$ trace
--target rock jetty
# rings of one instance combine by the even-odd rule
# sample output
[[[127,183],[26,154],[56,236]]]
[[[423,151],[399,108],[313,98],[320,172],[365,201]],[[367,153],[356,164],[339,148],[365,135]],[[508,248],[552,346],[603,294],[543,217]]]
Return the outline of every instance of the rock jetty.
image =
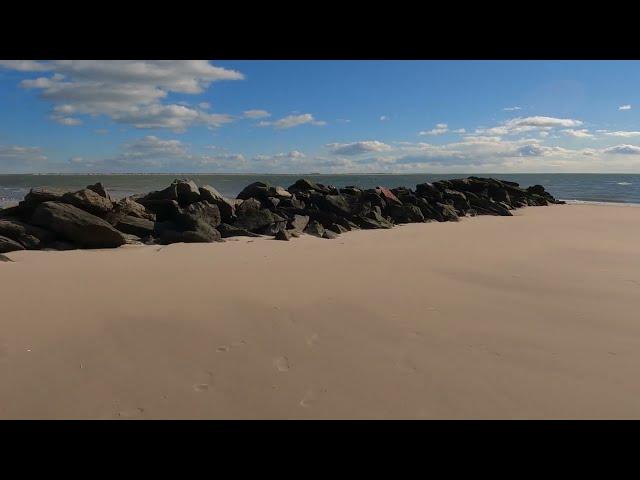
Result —
[[[83,248],[114,248],[126,244],[168,244],[182,242],[219,242],[234,236],[268,236],[286,242],[305,233],[330,240],[353,229],[388,229],[398,224],[409,223],[456,221],[465,216],[488,215],[511,216],[512,210],[523,207],[565,203],[557,200],[540,185],[523,188],[513,182],[472,176],[467,178],[418,184],[414,190],[405,187],[361,189],[355,186],[338,188],[301,178],[287,188],[263,182],[252,183],[242,190],[235,199],[226,198],[210,185],[199,186],[189,179],[176,179],[167,188],[144,195],[134,195],[117,201],[111,198],[106,188],[99,183],[75,192],[67,192],[46,188],[33,188],[18,205],[0,210],[0,254],[18,250],[65,250]]]

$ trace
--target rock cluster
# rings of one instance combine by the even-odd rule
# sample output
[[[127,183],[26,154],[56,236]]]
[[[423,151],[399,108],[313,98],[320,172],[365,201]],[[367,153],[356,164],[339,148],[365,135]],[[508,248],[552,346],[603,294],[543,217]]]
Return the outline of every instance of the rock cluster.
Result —
[[[23,249],[43,249],[66,250],[78,248],[113,248],[129,243],[166,244],[181,242],[216,242],[234,236],[254,237],[264,235],[287,241],[304,233],[329,240],[353,229],[388,229],[397,224],[434,221],[457,221],[461,216],[492,215],[509,216],[514,208],[562,203],[554,199],[540,184],[522,189],[517,183],[487,178],[469,177],[416,185],[415,191],[405,187],[363,189],[353,186],[338,188],[300,179],[286,189],[263,182],[255,182],[248,186],[234,199],[226,198],[211,186],[198,186],[191,180],[174,180],[167,188],[144,195],[137,195],[114,201],[100,182],[75,192],[66,192],[45,188],[33,188],[17,206],[0,210],[0,254]]]

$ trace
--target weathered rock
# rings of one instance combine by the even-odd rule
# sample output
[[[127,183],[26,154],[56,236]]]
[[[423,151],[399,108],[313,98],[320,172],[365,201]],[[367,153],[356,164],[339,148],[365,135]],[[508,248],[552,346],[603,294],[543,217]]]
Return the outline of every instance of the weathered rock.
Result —
[[[475,209],[478,214],[483,215],[491,215],[508,216],[512,216],[511,212],[507,208],[488,198],[477,196],[470,196],[469,199],[471,206]]]
[[[443,196],[442,192],[431,183],[424,183],[416,185],[416,194],[417,196],[429,199],[435,202],[443,200]]]
[[[18,242],[28,249],[35,249],[42,248],[43,244],[53,241],[55,236],[52,232],[32,225],[27,224],[15,218],[2,218],[0,221],[0,235],[11,239]]]
[[[216,229],[205,223],[200,223],[192,230],[182,231],[170,230],[168,229],[163,231],[160,239],[160,243],[164,244],[181,243],[179,242],[190,243],[210,243],[221,240],[221,235]]]
[[[127,233],[123,234],[123,235],[126,241],[126,244],[131,245],[142,245],[143,243],[140,237],[136,235],[132,234],[125,234]]]
[[[27,203],[33,204],[37,204],[49,201],[60,201],[65,192],[59,189],[52,188],[48,187],[37,187],[30,190],[30,191],[25,197],[23,201]]]
[[[275,189],[268,183],[258,181],[251,184],[244,188],[237,196],[237,198],[245,200],[251,198],[262,199],[270,196],[271,192],[275,193]]]
[[[49,250],[66,251],[78,249],[78,246],[72,243],[60,240],[56,240],[47,244],[44,250]]]
[[[307,226],[311,218],[308,216],[299,215],[295,214],[292,219],[288,220],[288,227],[293,230],[299,232],[303,232]]]
[[[330,194],[331,190],[325,186],[321,184],[319,184],[307,179],[300,179],[297,181],[286,190],[293,193],[302,192],[314,191],[326,194]]]
[[[284,229],[280,230],[276,233],[275,238],[276,240],[289,241],[291,237],[291,233]]]
[[[452,204],[457,211],[463,214],[470,208],[470,205],[465,194],[459,191],[446,188],[442,191],[445,202]]]
[[[13,262],[12,260],[4,255],[0,254],[0,262]]]
[[[260,237],[261,235],[254,233],[242,228],[224,223],[221,223],[217,228],[223,238],[235,237],[237,236],[256,237]]]
[[[375,190],[385,201],[388,205],[393,204],[398,205],[402,205],[402,201],[389,189],[385,187],[378,186]]]
[[[180,213],[180,207],[177,200],[163,199],[155,199],[141,198],[136,201],[144,206],[147,211],[149,211],[155,215],[157,221],[165,221],[173,218]]]
[[[61,201],[75,206],[83,210],[98,216],[104,216],[113,209],[113,203],[109,199],[100,195],[94,191],[87,188],[85,189],[74,192],[65,193],[62,197]]]
[[[97,184],[87,186],[86,188],[90,190],[107,199],[111,200],[111,198],[107,191],[101,182],[95,183]]]
[[[205,186],[199,187],[199,191],[201,200],[207,201],[210,203],[214,204],[218,201],[224,198],[222,194],[213,187],[209,185],[203,185]]]
[[[333,239],[338,238],[339,235],[337,233],[327,229],[325,229],[324,234],[323,232],[322,238],[329,239]]]
[[[233,225],[251,231],[256,231],[269,225],[275,222],[274,214],[270,211],[262,208],[261,203],[257,200],[253,198],[249,198],[241,203],[236,209],[237,218]]]
[[[194,182],[190,180],[183,179],[181,180],[174,180],[176,187],[177,199],[180,205],[187,205],[191,203],[196,202],[200,200],[200,193],[198,187]]]
[[[208,185],[200,187],[200,193],[201,199],[217,206],[219,209],[222,221],[226,223],[230,223],[234,221],[236,217],[235,212],[235,203],[232,201],[222,196],[215,188]]]
[[[147,205],[142,201],[163,200],[169,200],[178,201],[178,195],[177,184],[176,181],[163,190],[151,192],[145,196],[137,200],[140,204]]]
[[[200,222],[205,223],[214,228],[218,226],[221,222],[221,217],[219,209],[217,205],[213,205],[205,201],[201,201],[192,203],[183,208],[180,208],[178,213],[174,216],[174,220],[181,225],[187,230],[194,228]]]
[[[325,228],[318,221],[314,220],[313,220],[308,223],[308,224],[304,230],[304,233],[315,236],[320,237],[324,236]]]
[[[0,253],[8,253],[14,251],[25,250],[24,246],[18,242],[9,238],[0,235]]]
[[[121,215],[118,219],[114,226],[118,230],[126,234],[135,235],[139,237],[145,237],[153,234],[154,230],[154,222],[150,220],[126,215]]]
[[[118,214],[122,214],[135,217],[149,220],[154,221],[156,220],[156,215],[152,212],[148,212],[143,205],[139,203],[130,197],[126,197],[114,204],[113,212]]]
[[[327,227],[326,229],[338,234],[347,232],[350,230],[345,227],[339,224],[335,223]]]
[[[274,196],[278,197],[279,198],[291,198],[292,196],[293,195],[281,186],[275,186],[274,189]]]
[[[321,197],[320,205],[322,209],[327,210],[331,212],[339,215],[346,216],[351,214],[351,209],[345,198],[341,195],[327,195]]]
[[[424,222],[425,218],[422,212],[419,207],[409,204],[405,205],[401,205],[393,204],[395,205],[388,206],[386,210],[396,223],[409,223]]]
[[[59,202],[43,202],[35,209],[31,221],[36,225],[43,227],[56,233],[62,237],[86,248],[110,248],[122,245],[127,241],[121,233],[104,220],[72,205]]]
[[[452,205],[448,204],[436,203],[434,207],[442,217],[444,221],[458,221],[459,218],[455,209]]]

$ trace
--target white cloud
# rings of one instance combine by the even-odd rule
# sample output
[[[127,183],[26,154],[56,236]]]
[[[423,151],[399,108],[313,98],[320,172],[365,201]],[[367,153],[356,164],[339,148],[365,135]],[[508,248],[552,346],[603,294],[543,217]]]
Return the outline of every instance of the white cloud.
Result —
[[[419,135],[431,135],[435,136],[444,134],[444,133],[448,132],[448,125],[444,123],[438,123],[435,128],[429,131],[423,131],[419,132]]]
[[[202,102],[198,104],[199,108],[203,109],[204,110],[208,110],[211,106],[209,102]]]
[[[627,104],[626,105],[622,105],[618,107],[618,110],[622,110],[620,111],[626,110],[630,110],[632,108],[631,105]]]
[[[603,131],[604,135],[608,136],[619,137],[624,137],[624,138],[640,136],[640,131],[613,131],[611,132],[607,131]]]
[[[521,107],[517,106],[513,106],[515,107],[506,107],[502,109],[505,111],[514,111],[521,110]]]
[[[390,146],[382,142],[376,141],[359,141],[361,142],[345,143],[332,143],[327,145],[333,155],[344,155],[348,156],[359,155],[364,153],[388,151],[392,148]]]
[[[271,115],[268,111],[264,110],[256,109],[252,109],[254,110],[248,110],[243,112],[243,114],[245,118],[256,119],[270,117]]]
[[[0,60],[0,66],[5,68],[23,72],[33,72],[46,71],[52,68],[46,64],[37,61],[29,60]]]
[[[610,147],[603,150],[603,153],[606,153],[620,155],[640,155],[640,146],[624,144]]]
[[[453,133],[457,133],[461,134],[466,133],[466,129],[462,128],[454,130],[453,129]]]
[[[74,126],[79,125],[83,123],[82,120],[75,118],[71,117],[67,117],[55,115],[52,115],[51,118],[58,123],[68,126]]]
[[[148,61],[120,60],[97,61],[89,60],[56,61],[23,63],[3,62],[1,66],[23,71],[50,71],[52,75],[21,81],[22,88],[40,90],[40,97],[54,103],[54,120],[59,121],[72,115],[105,115],[120,123],[127,123],[139,128],[170,128],[181,131],[192,125],[203,124],[210,126],[218,126],[232,119],[230,115],[204,113],[208,107],[205,101],[197,108],[177,104],[163,103],[169,93],[199,94],[205,91],[212,82],[227,80],[239,80],[244,78],[241,73],[215,66],[205,60],[172,60]]]
[[[563,129],[562,132],[564,135],[573,137],[578,138],[592,138],[595,136],[586,129]]]
[[[539,127],[575,127],[580,126],[584,123],[578,120],[557,118],[542,116],[530,116],[532,117],[516,118],[512,119],[504,123],[508,127],[520,127],[524,126]]]
[[[380,122],[381,121],[385,121],[389,120],[389,117],[384,115],[383,115],[379,117]]]
[[[320,126],[327,124],[323,121],[319,121],[314,118],[312,114],[306,113],[307,114],[294,115],[290,115],[276,121],[262,121],[257,125],[262,126],[272,126],[277,129],[286,129],[295,127],[301,125],[306,124],[310,124]]]
[[[0,168],[6,173],[16,173],[38,169],[42,170],[42,166],[46,164],[47,158],[43,153],[41,147],[28,147],[12,145],[0,145]]]

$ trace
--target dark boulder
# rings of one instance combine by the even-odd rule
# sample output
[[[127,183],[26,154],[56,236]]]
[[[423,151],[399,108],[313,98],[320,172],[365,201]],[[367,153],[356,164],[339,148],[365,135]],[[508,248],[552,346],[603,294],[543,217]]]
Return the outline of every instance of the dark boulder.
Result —
[[[17,219],[11,218],[2,218],[0,221],[0,235],[11,239],[18,242],[28,249],[37,249],[42,248],[43,244],[53,241],[55,236],[52,232],[32,225],[27,224]]]
[[[470,205],[465,194],[459,191],[445,188],[442,193],[445,202],[451,204],[459,213],[463,215],[470,207]]]
[[[74,250],[79,248],[78,246],[72,243],[60,240],[56,240],[47,244],[43,250],[48,250],[65,251]]]
[[[221,235],[218,230],[205,223],[200,223],[193,228],[192,230],[180,231],[168,229],[162,231],[160,238],[160,244],[185,243],[210,243],[218,241],[221,241]]]
[[[121,215],[117,220],[114,225],[115,228],[121,232],[128,234],[135,235],[139,237],[145,237],[153,234],[154,230],[154,222],[150,220],[126,215]]]
[[[324,236],[325,228],[319,222],[315,220],[311,220],[308,224],[304,230],[304,233],[315,236],[320,237]]]
[[[36,225],[43,227],[56,233],[62,237],[86,248],[110,248],[117,247],[127,242],[121,233],[104,220],[72,205],[59,202],[43,202],[35,209],[31,221]]]
[[[25,250],[25,247],[20,243],[4,236],[0,235],[0,253],[8,253],[14,251]]]
[[[246,200],[250,198],[262,199],[270,196],[271,192],[274,191],[273,187],[268,183],[258,181],[251,184],[244,188],[237,196],[238,199]]]
[[[291,233],[285,229],[281,230],[280,230],[276,233],[275,238],[277,240],[285,241],[289,241],[291,237]]]
[[[87,186],[86,188],[90,190],[107,199],[111,200],[111,198],[106,189],[101,182],[91,185]]]
[[[235,202],[224,197],[213,187],[206,185],[199,188],[201,199],[217,206],[219,209],[222,221],[226,223],[230,223],[234,221],[236,216],[235,213]]]
[[[174,216],[174,220],[181,225],[187,230],[194,228],[200,222],[205,223],[214,228],[218,226],[221,222],[221,216],[220,211],[217,205],[213,205],[205,201],[200,201],[192,203],[185,207],[179,209],[178,213]]]
[[[458,215],[455,209],[452,205],[448,204],[436,203],[434,207],[442,217],[444,221],[458,221],[459,219]]]
[[[62,197],[61,201],[72,205],[83,210],[98,216],[104,216],[113,209],[113,203],[107,198],[100,195],[92,190],[88,188],[74,192],[65,193]]]
[[[321,197],[320,204],[320,209],[327,210],[338,215],[347,216],[351,214],[351,208],[345,198],[341,195],[327,195]]]
[[[326,229],[338,234],[347,232],[350,230],[349,229],[342,225],[335,223],[327,227]]]
[[[176,200],[166,199],[149,199],[145,197],[135,200],[139,203],[144,206],[145,210],[150,212],[155,215],[157,221],[165,221],[173,218],[180,213],[180,206]]]
[[[303,192],[314,191],[325,194],[329,194],[333,192],[329,188],[321,184],[319,184],[307,179],[299,179],[292,185],[286,190],[293,193]]]
[[[338,238],[339,234],[335,232],[327,229],[325,229],[324,234],[323,232],[322,238],[329,239],[334,239]]]
[[[303,232],[307,226],[310,220],[309,216],[295,214],[292,219],[288,220],[288,226],[289,228],[298,232]]]
[[[148,201],[167,200],[178,201],[178,195],[177,184],[174,180],[174,182],[166,188],[162,190],[156,191],[151,192],[145,196],[137,200],[140,204],[147,205],[143,201]]]
[[[156,215],[152,212],[148,212],[143,205],[139,203],[129,196],[120,200],[114,204],[113,213],[119,214],[126,215],[149,220],[154,221],[156,220]]]
[[[386,211],[396,223],[413,223],[424,222],[425,218],[419,207],[410,204],[404,205],[393,204],[387,207]]]
[[[432,184],[433,183],[425,183],[416,185],[416,195],[433,201],[440,201],[443,199],[443,195],[441,191]]]
[[[276,220],[273,213],[269,210],[263,209],[261,203],[257,200],[253,198],[249,198],[241,203],[236,209],[237,218],[233,225],[251,231],[256,231],[269,225],[274,223]]]
[[[200,194],[198,186],[193,181],[185,179],[179,180],[174,180],[176,187],[177,199],[180,205],[187,205],[200,200]]]
[[[25,197],[23,201],[30,204],[37,204],[49,201],[61,201],[62,197],[65,193],[65,192],[59,189],[52,188],[46,187],[38,187],[30,189],[30,191]]]
[[[12,260],[4,255],[0,254],[0,262],[13,262]]]
[[[224,223],[222,223],[216,228],[220,233],[222,238],[226,238],[239,236],[254,237],[260,237],[261,235],[254,233],[242,228]]]

